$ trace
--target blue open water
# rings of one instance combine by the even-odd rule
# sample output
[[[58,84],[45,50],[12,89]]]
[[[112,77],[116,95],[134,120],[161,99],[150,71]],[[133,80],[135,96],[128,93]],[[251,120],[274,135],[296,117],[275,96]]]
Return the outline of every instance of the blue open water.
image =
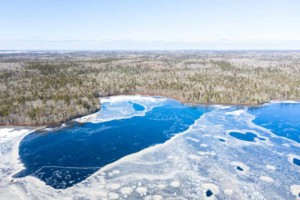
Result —
[[[253,122],[258,125],[270,130],[273,133],[279,136],[283,137],[288,138],[297,142],[300,143],[300,103],[274,103],[263,106],[254,108],[249,108],[248,112],[256,116]]]

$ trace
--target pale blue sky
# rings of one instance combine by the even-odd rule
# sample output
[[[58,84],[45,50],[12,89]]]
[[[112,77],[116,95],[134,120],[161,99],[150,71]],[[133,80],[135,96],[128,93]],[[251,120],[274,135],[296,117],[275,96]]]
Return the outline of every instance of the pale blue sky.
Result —
[[[114,49],[300,49],[300,0],[294,0],[46,0],[0,0],[0,49],[89,49],[93,50]]]

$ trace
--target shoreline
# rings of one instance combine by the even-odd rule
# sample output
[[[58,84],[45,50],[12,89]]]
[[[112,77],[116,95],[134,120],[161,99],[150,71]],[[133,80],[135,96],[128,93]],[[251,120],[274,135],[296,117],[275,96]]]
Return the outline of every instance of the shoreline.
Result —
[[[244,103],[223,103],[219,102],[203,103],[195,103],[182,99],[175,97],[175,98],[171,96],[167,95],[162,95],[158,93],[157,93],[135,92],[137,93],[127,93],[102,96],[98,98],[100,104],[100,100],[102,98],[107,98],[115,96],[128,95],[132,95],[132,96],[136,95],[158,97],[166,97],[164,98],[172,99],[184,104],[191,106],[202,106],[200,105],[207,106],[220,105],[229,106],[233,106],[252,107],[258,107],[268,103],[275,102],[280,102],[291,101],[300,102],[300,98],[288,99],[283,98],[277,99],[271,99],[268,101],[256,104]],[[0,128],[23,128],[21,127],[28,128],[38,129],[51,128],[55,128],[59,127],[63,124],[64,124],[68,125],[72,123],[74,119],[80,118],[89,115],[94,114],[100,111],[101,109],[101,104],[100,108],[92,112],[84,114],[76,115],[70,117],[66,119],[59,122],[51,123],[40,124],[36,123],[15,123],[17,124],[11,123],[13,124],[7,123],[0,123]],[[80,123],[82,122],[78,122],[76,123]]]
[[[262,102],[257,104],[245,103],[224,103],[220,102],[202,103],[196,103],[192,102],[182,99],[168,95],[164,95],[159,93],[151,93],[141,92],[137,92],[135,93],[131,93],[119,94],[107,96],[103,96],[103,98],[108,97],[122,95],[135,95],[150,96],[154,96],[165,97],[171,99],[173,99],[181,103],[183,103],[189,105],[205,105],[209,106],[214,105],[235,106],[241,106],[254,107],[261,106],[267,103],[269,103],[273,101],[277,101],[281,102],[286,101],[296,101],[300,102],[300,98],[277,98],[271,99],[268,101]]]

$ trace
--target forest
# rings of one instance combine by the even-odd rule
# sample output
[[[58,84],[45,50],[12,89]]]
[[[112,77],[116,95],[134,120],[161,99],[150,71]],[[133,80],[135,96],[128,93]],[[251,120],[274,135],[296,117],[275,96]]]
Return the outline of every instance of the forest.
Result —
[[[137,52],[132,51],[94,52],[31,52],[15,54],[0,54],[0,125],[53,125],[65,122],[77,117],[98,111],[100,107],[99,98],[112,95],[135,94],[170,97],[191,104],[221,104],[258,105],[274,99],[300,99],[300,52],[296,51],[159,51]]]

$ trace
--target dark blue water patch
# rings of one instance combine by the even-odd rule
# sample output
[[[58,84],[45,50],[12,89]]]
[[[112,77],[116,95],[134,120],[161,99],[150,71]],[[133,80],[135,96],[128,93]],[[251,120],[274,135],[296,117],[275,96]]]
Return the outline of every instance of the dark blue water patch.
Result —
[[[235,168],[240,171],[244,171],[244,169],[242,167],[238,166]]]
[[[221,139],[223,138],[218,138],[219,141],[224,142],[227,140]]]
[[[26,136],[21,142],[19,148],[19,155],[26,169],[14,176],[17,177],[23,177],[29,175],[35,176],[45,182],[46,184],[58,189],[63,189],[78,183],[97,171],[102,167],[119,159],[125,156],[139,151],[143,149],[156,144],[165,142],[175,133],[179,133],[186,130],[205,112],[209,111],[209,108],[203,107],[192,108],[171,100],[166,106],[155,108],[142,117],[135,117],[127,119],[115,120],[102,123],[83,123],[85,124],[76,123],[70,126],[45,133],[36,132]]]
[[[206,196],[209,197],[213,195],[213,192],[211,190],[207,190],[206,192]]]
[[[298,166],[300,166],[300,160],[296,158],[293,158],[293,163]]]
[[[297,142],[300,143],[300,103],[274,103],[276,104],[271,104],[259,107],[253,107],[248,109],[248,112],[256,117],[253,121],[256,124],[270,130],[273,133],[279,136],[283,137],[288,138]]]
[[[132,104],[134,110],[137,111],[144,111],[145,109],[146,108],[142,105],[136,103],[130,102],[128,102]]]
[[[257,135],[251,132],[242,133],[238,132],[230,132],[229,135],[237,139],[250,142],[255,142],[255,138],[257,138]]]

